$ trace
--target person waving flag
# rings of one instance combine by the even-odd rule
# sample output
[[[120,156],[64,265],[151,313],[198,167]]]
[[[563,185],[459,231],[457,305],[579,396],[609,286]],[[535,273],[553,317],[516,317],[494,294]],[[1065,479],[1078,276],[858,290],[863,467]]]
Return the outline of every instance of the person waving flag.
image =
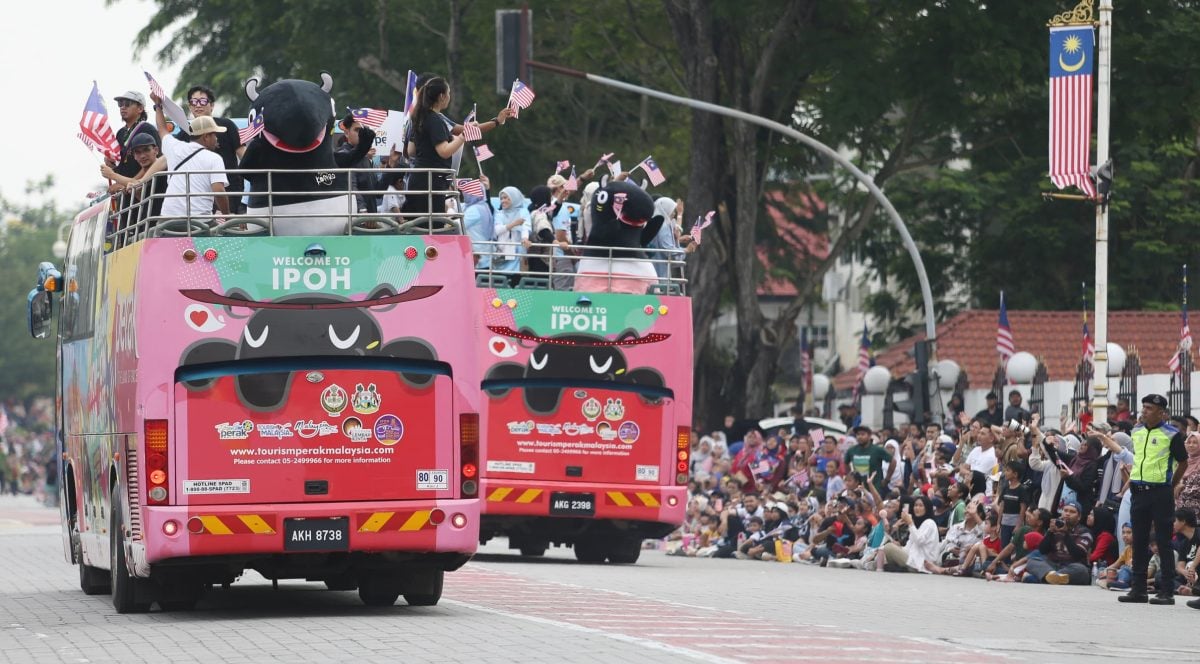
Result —
[[[477,121],[477,105],[473,105],[473,111],[464,119],[462,137],[467,141],[477,141],[482,140],[482,132]]]
[[[120,146],[109,123],[109,117],[98,89],[98,84],[94,81],[91,93],[85,105],[80,123],[80,131],[79,136],[88,147],[114,160],[119,159]]]
[[[482,144],[473,148],[478,162],[480,162],[491,158],[495,156],[494,154],[486,144]]]
[[[412,70],[408,70],[406,81],[406,90],[403,110],[405,115],[410,115],[416,100],[416,84],[419,77]]]
[[[636,168],[641,168],[648,175],[650,182],[653,186],[658,186],[664,183],[666,179],[651,156],[647,156]]]
[[[354,118],[364,125],[377,129],[381,127],[387,119],[388,115],[388,110],[368,108],[348,108],[348,109]]]
[[[518,79],[515,80],[511,90],[508,106],[513,109],[513,117],[519,117],[519,110],[529,108],[533,102],[536,95],[532,89]]]

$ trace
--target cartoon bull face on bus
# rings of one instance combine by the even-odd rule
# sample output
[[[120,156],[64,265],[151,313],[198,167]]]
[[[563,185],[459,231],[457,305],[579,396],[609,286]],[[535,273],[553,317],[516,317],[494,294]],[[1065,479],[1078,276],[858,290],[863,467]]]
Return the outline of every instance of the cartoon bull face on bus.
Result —
[[[185,366],[237,360],[276,358],[347,356],[436,360],[436,352],[427,342],[414,338],[403,338],[384,342],[380,325],[367,309],[371,307],[386,310],[398,303],[428,297],[441,287],[419,286],[398,294],[389,286],[380,286],[360,303],[341,296],[317,293],[292,295],[268,302],[252,301],[243,291],[231,290],[222,297],[209,291],[182,291],[192,299],[224,306],[231,317],[239,318],[239,311],[252,310],[236,343],[223,339],[205,339],[191,345],[183,353],[179,366]],[[293,371],[236,375],[235,382],[239,398],[246,407],[258,410],[274,410],[286,403]],[[405,381],[414,386],[426,386],[433,380],[433,374],[400,372]],[[206,378],[184,382],[189,390],[209,389],[216,378]]]
[[[619,344],[639,338],[633,330],[622,333],[614,343],[602,337],[584,334],[572,334],[546,338],[538,337],[528,330],[521,330],[519,338],[536,342],[526,365],[510,362],[498,363],[491,368],[484,379],[490,381],[551,379],[564,382],[562,386],[531,385],[524,388],[525,405],[531,413],[546,415],[555,412],[559,406],[563,390],[569,388],[573,381],[602,381],[659,388],[665,387],[665,381],[660,373],[650,368],[629,369]],[[486,390],[490,396],[501,397],[508,393],[511,387],[496,387]]]

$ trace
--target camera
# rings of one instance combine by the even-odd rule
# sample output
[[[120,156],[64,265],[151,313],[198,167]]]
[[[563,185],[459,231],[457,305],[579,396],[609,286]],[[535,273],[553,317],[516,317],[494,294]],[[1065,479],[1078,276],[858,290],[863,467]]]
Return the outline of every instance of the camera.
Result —
[[[1008,428],[1012,431],[1019,431],[1023,434],[1028,434],[1030,431],[1029,427],[1024,425],[1018,420],[1012,419],[1008,424]]]

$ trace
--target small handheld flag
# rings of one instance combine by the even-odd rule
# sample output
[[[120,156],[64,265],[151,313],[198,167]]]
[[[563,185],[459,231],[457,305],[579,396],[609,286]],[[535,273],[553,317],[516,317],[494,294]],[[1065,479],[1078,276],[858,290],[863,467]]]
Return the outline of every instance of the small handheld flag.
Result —
[[[474,150],[477,161],[483,161],[491,158],[495,156],[494,154],[486,144],[482,144],[473,148]]]
[[[90,147],[115,160],[119,159],[120,146],[109,124],[109,117],[96,83],[94,80],[91,93],[85,105],[80,123],[80,138]]]
[[[482,140],[482,131],[479,126],[477,120],[477,107],[473,105],[473,110],[463,122],[463,134],[464,140],[471,141],[475,141]]]
[[[518,79],[515,80],[511,90],[508,105],[514,112],[513,117],[518,117],[519,109],[526,109],[530,107],[534,100],[536,95],[532,89]]]
[[[484,197],[486,194],[485,189],[481,181],[477,179],[456,179],[456,188],[465,195],[469,195],[477,197]]]
[[[348,108],[347,109],[356,120],[367,126],[374,128],[380,128],[387,119],[388,114],[387,110],[368,108]]]
[[[578,190],[578,181],[575,169],[572,168],[570,175],[566,182],[564,186],[567,191],[574,191]]]
[[[698,246],[701,243],[702,231],[710,225],[712,224],[715,213],[715,211],[709,211],[702,219],[698,217],[689,234]]]
[[[652,185],[658,186],[665,182],[666,179],[651,156],[647,156],[636,168],[641,168],[647,174]]]
[[[607,164],[614,155],[616,153],[606,153],[601,156],[592,169],[598,169],[603,164]]]
[[[614,178],[623,172],[622,166],[620,160],[615,160],[617,161],[606,162],[611,174]]]
[[[152,93],[160,98],[164,113],[176,126],[186,133],[190,134],[189,123],[185,111],[173,100],[165,93],[162,87],[149,72],[143,71],[149,85]]]
[[[571,167],[571,162],[568,160],[558,160],[556,166],[556,174],[567,169]]]
[[[405,98],[403,111],[406,115],[410,114],[416,101],[416,88],[417,76],[411,69],[407,73]]]

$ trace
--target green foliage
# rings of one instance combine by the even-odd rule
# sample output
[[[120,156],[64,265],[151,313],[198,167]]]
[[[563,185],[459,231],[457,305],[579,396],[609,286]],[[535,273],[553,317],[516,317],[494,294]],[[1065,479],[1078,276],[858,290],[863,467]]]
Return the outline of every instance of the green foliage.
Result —
[[[38,264],[43,261],[54,261],[51,250],[59,223],[67,220],[51,202],[35,207],[22,208],[0,198],[0,219],[7,220],[0,232],[0,335],[6,340],[0,352],[0,400],[53,395],[55,372],[55,347],[52,339],[35,340],[30,336],[27,326],[27,295],[35,284]],[[46,192],[48,181],[31,186],[32,193]]]

